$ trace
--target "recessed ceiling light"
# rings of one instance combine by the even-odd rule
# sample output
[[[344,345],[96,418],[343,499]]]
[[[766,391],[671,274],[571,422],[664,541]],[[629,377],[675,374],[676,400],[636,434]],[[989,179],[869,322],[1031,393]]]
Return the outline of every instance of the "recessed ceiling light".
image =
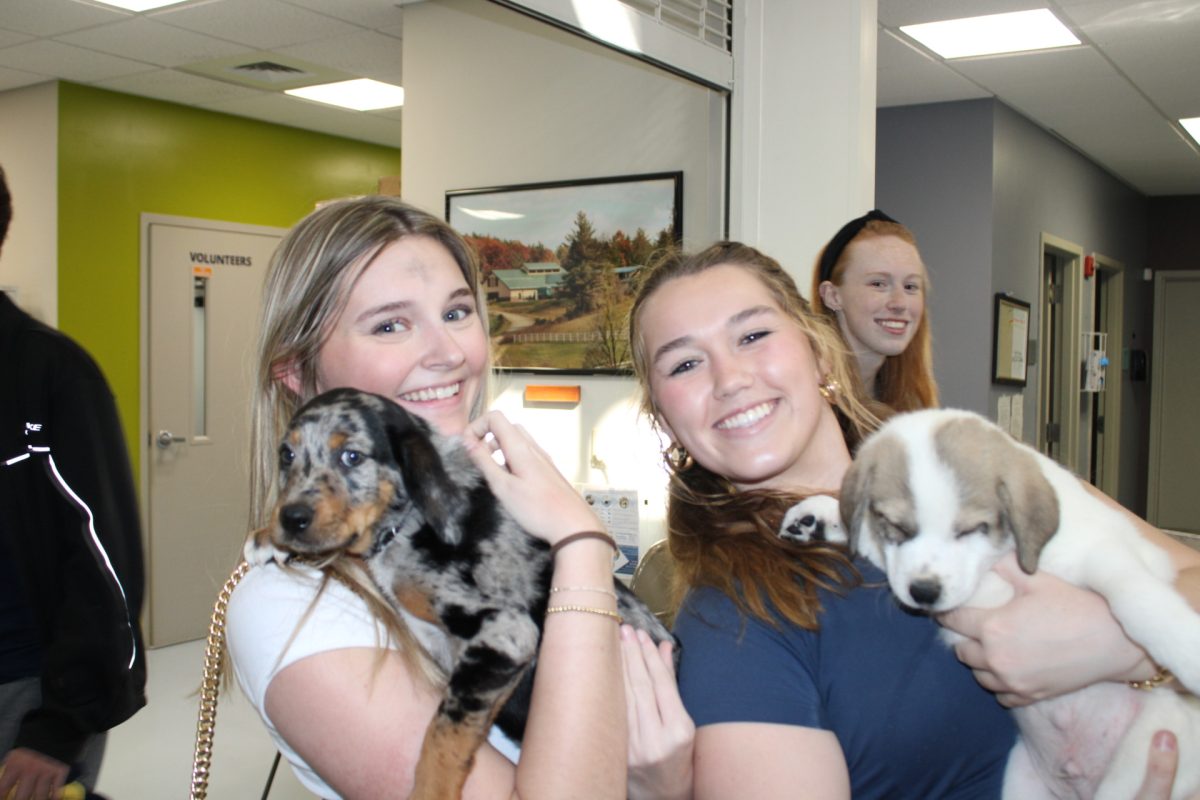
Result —
[[[179,3],[185,0],[95,0],[105,5],[114,6],[127,10],[137,12],[145,11]]]
[[[1077,45],[1081,43],[1047,8],[1015,12],[905,26],[901,26],[900,30],[942,57],[947,59],[1056,48]]]
[[[1192,138],[1200,145],[1200,117],[1194,117],[1192,118],[1184,118],[1179,120],[1180,124],[1184,127]]]
[[[357,79],[285,90],[287,94],[322,103],[360,111],[375,110],[402,106],[404,102],[404,91],[402,87],[368,79]]]

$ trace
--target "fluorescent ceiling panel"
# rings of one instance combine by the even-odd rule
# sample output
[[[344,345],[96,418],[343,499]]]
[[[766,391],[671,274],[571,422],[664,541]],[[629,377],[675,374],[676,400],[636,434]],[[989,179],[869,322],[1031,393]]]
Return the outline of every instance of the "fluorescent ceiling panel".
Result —
[[[287,94],[322,103],[360,111],[375,110],[402,106],[404,102],[404,91],[402,87],[368,79],[357,79],[304,87],[286,90]]]
[[[1187,118],[1181,119],[1179,121],[1195,142],[1200,143],[1200,117]]]
[[[1046,8],[1024,11],[942,21],[900,27],[901,31],[944,58],[948,59],[1047,49],[1079,45],[1081,41]]]
[[[182,0],[95,0],[97,2],[131,11],[138,12],[150,10],[176,4],[184,1]]]

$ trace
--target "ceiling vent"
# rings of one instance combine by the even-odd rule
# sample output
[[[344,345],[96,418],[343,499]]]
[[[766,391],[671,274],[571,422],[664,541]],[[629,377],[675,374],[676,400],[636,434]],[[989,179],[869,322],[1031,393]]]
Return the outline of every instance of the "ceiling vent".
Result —
[[[239,85],[271,91],[280,91],[312,85],[351,79],[357,76],[268,52],[259,52],[248,55],[244,53],[237,56],[181,66],[182,71]]]

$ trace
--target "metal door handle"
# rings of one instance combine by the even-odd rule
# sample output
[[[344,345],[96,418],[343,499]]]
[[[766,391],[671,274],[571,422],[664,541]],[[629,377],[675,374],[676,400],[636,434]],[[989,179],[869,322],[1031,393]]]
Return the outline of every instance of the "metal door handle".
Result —
[[[170,447],[172,443],[182,443],[187,441],[186,437],[173,435],[169,430],[162,430],[157,434],[156,441],[159,448],[166,449]]]

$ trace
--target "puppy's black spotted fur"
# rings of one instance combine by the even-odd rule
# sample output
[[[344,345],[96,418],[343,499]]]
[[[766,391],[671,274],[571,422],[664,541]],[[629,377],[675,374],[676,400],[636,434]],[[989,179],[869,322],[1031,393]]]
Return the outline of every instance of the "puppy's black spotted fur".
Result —
[[[426,735],[411,798],[456,798],[493,720],[515,741],[522,739],[532,686],[532,672],[548,600],[552,566],[548,544],[525,533],[498,502],[457,438],[440,437],[429,425],[386,398],[350,389],[336,389],[316,397],[295,413],[280,449],[280,494],[272,522],[246,550],[253,561],[268,560],[276,548],[300,554],[325,554],[340,551],[364,557],[379,588],[397,608],[438,625],[452,637],[452,662],[443,665],[449,677],[444,696]],[[674,638],[625,586],[614,579],[620,616],[658,641]]]

